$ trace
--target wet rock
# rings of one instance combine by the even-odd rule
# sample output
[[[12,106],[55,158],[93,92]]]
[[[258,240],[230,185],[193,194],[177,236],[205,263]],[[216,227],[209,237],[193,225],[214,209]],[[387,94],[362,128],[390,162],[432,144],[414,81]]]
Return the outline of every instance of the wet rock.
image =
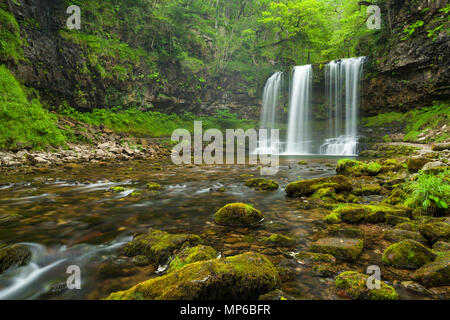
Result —
[[[363,233],[361,230],[354,228],[345,228],[334,226],[332,226],[328,228],[328,236],[334,237],[347,238],[362,239],[363,237]]]
[[[438,252],[445,252],[450,251],[450,243],[448,242],[441,241],[437,241],[433,246],[433,250],[434,250]]]
[[[321,264],[316,264],[312,266],[312,272],[318,276],[321,277],[331,277],[335,274],[338,273],[338,269],[335,264],[323,263]]]
[[[360,176],[364,175],[375,176],[379,174],[382,170],[382,166],[377,162],[366,163],[359,161],[347,159],[339,160],[336,169],[337,173],[340,174],[352,176]]]
[[[1,215],[0,218],[0,226],[4,226],[9,225],[20,220],[23,216],[22,216],[18,214],[8,214],[4,215]]]
[[[262,213],[258,210],[254,208],[250,205],[242,203],[233,203],[225,206],[216,212],[215,217],[215,222],[220,225],[231,226],[249,226],[253,225],[262,221],[264,217]]]
[[[362,253],[363,249],[363,239],[339,238],[330,237],[328,238],[323,238],[311,244],[310,251],[314,252],[330,254],[340,260],[347,261],[356,261]]]
[[[446,222],[442,221],[435,221],[433,222],[421,224],[419,226],[419,231],[423,236],[425,238],[433,244],[434,243],[440,240],[445,241],[450,241],[450,224]]]
[[[410,222],[410,219],[405,217],[388,214],[386,214],[385,219],[387,224],[395,226],[396,225],[407,222]]]
[[[297,259],[303,264],[314,263],[318,263],[322,262],[327,263],[336,263],[336,258],[330,254],[307,252],[303,251],[296,254],[295,257]]]
[[[337,200],[335,190],[334,188],[320,188],[322,189],[318,189],[312,196],[311,199],[318,199],[324,201],[333,202]]]
[[[342,221],[350,223],[360,223],[364,222],[369,223],[381,223],[385,222],[387,214],[403,217],[409,217],[411,210],[408,208],[400,206],[378,205],[367,205],[349,204],[349,205],[336,209],[332,212],[342,220]]]
[[[391,193],[389,197],[383,200],[383,204],[384,203],[391,205],[395,205],[402,204],[406,198],[407,196],[406,192],[399,188],[395,188]]]
[[[192,263],[187,265],[180,269],[163,276],[152,279],[141,283],[128,290],[114,293],[109,296],[107,300],[209,300],[232,299],[256,299],[262,294],[275,289],[279,283],[278,273],[272,263],[263,255],[255,253],[246,253],[236,256]]]
[[[413,278],[419,281],[427,287],[450,286],[450,252],[448,252],[442,256],[438,256],[434,262],[428,263],[424,265],[413,273]]]
[[[157,230],[150,230],[148,234],[141,235],[137,237],[131,242],[128,243],[124,248],[124,252],[127,256],[132,257],[140,255],[143,255],[149,259],[151,263],[157,265],[166,263],[168,259],[175,251],[187,246],[193,246],[199,243],[202,240],[197,235],[179,234],[175,234],[173,235],[163,231]]]
[[[138,266],[146,266],[150,264],[151,263],[150,259],[143,255],[138,255],[134,257],[133,256],[132,263],[133,263]]]
[[[279,188],[279,184],[276,181],[262,178],[256,178],[254,179],[250,179],[246,181],[245,185],[248,187],[253,188],[257,190],[270,191],[276,190]]]
[[[288,184],[285,189],[287,196],[292,197],[296,197],[309,196],[315,193],[318,189],[333,188],[336,192],[351,191],[352,189],[352,185],[349,179],[343,176],[335,176],[327,178],[321,178],[309,180],[304,180],[291,183]]]
[[[378,184],[363,184],[360,189],[354,189],[351,193],[357,196],[361,196],[376,195],[381,193],[381,186]]]
[[[27,264],[31,258],[32,253],[29,248],[23,245],[14,245],[1,249],[0,250],[0,273],[1,273],[10,268],[14,266],[21,266]]]
[[[169,264],[169,268],[167,272],[172,272],[180,269],[186,265],[192,263],[200,261],[204,261],[208,260],[215,259],[219,256],[218,252],[213,248],[209,246],[199,245],[198,246],[186,248],[179,254],[176,255]]]
[[[115,193],[120,193],[125,191],[126,189],[124,187],[120,186],[115,186],[110,188],[106,191],[110,192]]]
[[[99,266],[98,271],[97,271],[99,276],[103,278],[120,277],[129,276],[135,273],[136,272],[128,262],[122,259],[117,259],[119,260],[110,260],[103,263]]]
[[[259,300],[274,301],[281,300],[296,300],[295,298],[286,294],[282,291],[278,289],[276,290],[274,290],[262,295],[257,299]]]
[[[418,283],[417,283],[413,281],[404,281],[400,283],[402,284],[401,285],[408,290],[421,295],[427,295],[429,296],[433,294],[424,287]]]
[[[396,268],[405,269],[417,269],[426,264],[432,262],[436,258],[436,254],[422,244],[418,242],[413,240],[407,239],[408,240],[403,240],[388,247],[383,254],[382,259],[384,264],[392,266]]]
[[[431,171],[435,170],[439,168],[442,168],[447,166],[446,164],[440,161],[432,161],[434,162],[429,162],[424,165],[422,169],[424,171]]]
[[[152,183],[147,183],[146,188],[152,191],[157,191],[165,189],[160,185],[156,183],[154,183],[150,182]]]
[[[296,243],[295,239],[279,234],[272,234],[271,236],[261,239],[261,241],[269,245],[279,247],[290,247],[295,245]]]
[[[417,172],[422,169],[425,164],[429,162],[430,162],[434,161],[431,159],[420,157],[412,157],[407,160],[407,162],[408,170],[411,172]]]
[[[410,239],[421,243],[425,245],[428,241],[426,239],[422,237],[420,233],[415,231],[411,231],[400,229],[395,229],[393,230],[388,230],[384,232],[384,239],[394,242],[399,242],[403,240]]]
[[[341,273],[335,280],[335,285],[338,290],[342,290],[346,295],[353,299],[358,300],[397,300],[400,298],[394,288],[380,281],[376,280],[380,286],[380,289],[369,289],[367,285],[369,276],[361,273],[350,271]]]
[[[439,287],[431,288],[428,290],[435,296],[439,299],[446,300],[450,300],[450,286],[443,286]]]

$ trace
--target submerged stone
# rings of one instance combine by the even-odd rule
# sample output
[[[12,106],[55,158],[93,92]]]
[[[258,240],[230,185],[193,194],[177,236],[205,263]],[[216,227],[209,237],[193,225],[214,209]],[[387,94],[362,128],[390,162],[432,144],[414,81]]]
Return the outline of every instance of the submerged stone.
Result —
[[[407,239],[408,240],[403,240],[388,247],[383,254],[382,259],[383,263],[397,268],[406,269],[417,269],[426,264],[432,262],[436,258],[436,254],[422,244],[418,242],[413,240]]]
[[[426,239],[422,237],[420,233],[416,231],[411,231],[400,229],[396,229],[392,230],[388,230],[384,232],[384,239],[394,242],[399,242],[403,240],[409,239],[425,244],[427,243]]]
[[[149,183],[146,185],[147,189],[154,191],[157,191],[165,189],[160,185],[156,183]]]
[[[156,265],[166,263],[168,259],[173,253],[176,250],[189,246],[193,246],[199,243],[202,240],[197,235],[179,234],[175,234],[173,235],[163,231],[151,229],[148,234],[138,236],[124,247],[124,253],[128,256],[132,257],[142,255],[148,258],[150,262]]]
[[[425,223],[419,225],[419,232],[432,244],[440,240],[445,241],[450,241],[450,226],[447,222],[443,221],[435,221],[433,222]]]
[[[336,288],[343,291],[351,298],[357,300],[398,300],[399,296],[393,287],[390,286],[381,281],[376,280],[381,289],[369,289],[367,284],[368,282],[369,276],[361,273],[351,271],[347,271],[342,273],[336,278],[335,283]]]
[[[262,178],[256,178],[254,179],[250,179],[246,181],[245,185],[248,187],[258,190],[271,191],[276,190],[280,187],[276,181]]]
[[[295,256],[295,258],[299,260],[303,263],[318,263],[322,262],[329,263],[336,263],[336,258],[330,254],[319,253],[300,251],[302,252],[298,252]]]
[[[347,261],[356,261],[362,253],[363,249],[363,241],[364,240],[360,239],[330,237],[328,238],[323,238],[311,244],[310,251],[314,252],[330,254],[340,260]]]
[[[266,243],[274,246],[289,247],[295,245],[296,241],[293,238],[289,237],[279,234],[273,234],[270,236],[262,239],[262,241]]]
[[[113,293],[109,296],[107,300],[218,300],[257,299],[260,295],[275,289],[279,283],[278,273],[272,263],[263,255],[249,252],[241,255],[218,259],[191,263],[180,269],[163,276],[140,283],[129,290]]]
[[[413,278],[419,281],[423,284],[428,287],[450,286],[450,252],[448,252],[441,257],[438,256],[435,261],[424,265],[413,273]]]
[[[5,248],[0,249],[0,273],[1,273],[14,266],[21,266],[27,264],[31,258],[32,253],[29,248],[23,245],[13,245]]]
[[[250,226],[262,221],[264,217],[262,213],[258,210],[254,208],[250,205],[242,203],[233,203],[225,206],[216,212],[215,217],[215,222],[220,225],[233,226]]]

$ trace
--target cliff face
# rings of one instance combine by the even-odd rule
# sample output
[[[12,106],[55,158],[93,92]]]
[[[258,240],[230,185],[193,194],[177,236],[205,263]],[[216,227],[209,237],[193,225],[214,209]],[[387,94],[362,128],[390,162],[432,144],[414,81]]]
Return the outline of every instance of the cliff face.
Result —
[[[206,71],[194,72],[187,70],[177,61],[172,61],[152,69],[147,59],[151,52],[142,53],[131,44],[126,46],[114,42],[98,43],[96,38],[81,38],[65,28],[68,16],[66,1],[36,0],[18,0],[12,1],[0,0],[0,8],[13,15],[20,27],[20,35],[24,43],[23,52],[24,59],[17,64],[10,61],[0,61],[8,66],[25,85],[38,91],[43,101],[51,108],[56,108],[62,105],[68,105],[82,111],[88,111],[94,108],[108,108],[118,106],[130,107],[131,106],[146,107],[156,111],[184,113],[189,112],[200,114],[213,114],[215,110],[227,108],[243,117],[258,117],[260,100],[250,92],[245,82],[238,74],[234,75],[209,76]],[[111,30],[116,36],[121,37],[126,30]],[[201,49],[208,48],[209,39],[205,39]],[[98,45],[102,49],[95,53]],[[134,41],[127,39],[129,44]]]
[[[391,24],[386,27],[393,31],[378,41],[387,43],[383,49],[371,57],[366,69],[366,75],[364,83],[362,111],[364,115],[374,115],[385,112],[396,111],[403,111],[431,104],[436,100],[445,100],[450,98],[450,38],[448,33],[449,19],[441,9],[447,5],[448,1],[401,1],[394,1],[389,16],[384,16],[385,24],[390,16]]]

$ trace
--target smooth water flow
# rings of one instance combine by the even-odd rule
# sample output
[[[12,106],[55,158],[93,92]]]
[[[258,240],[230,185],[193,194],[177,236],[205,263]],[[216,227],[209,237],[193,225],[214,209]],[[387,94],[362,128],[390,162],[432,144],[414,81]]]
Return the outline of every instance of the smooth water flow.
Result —
[[[358,122],[360,102],[360,85],[363,69],[363,65],[365,57],[359,57],[340,60],[329,63],[326,67],[326,94],[328,98],[328,133],[329,137],[320,148],[320,153],[327,155],[356,155],[359,153],[358,148]]]
[[[305,66],[296,66],[293,71],[291,94],[289,108],[289,112],[287,134],[287,138],[285,154],[310,154],[311,134],[311,101],[312,79],[312,65],[307,65]]]
[[[279,110],[280,106],[283,72],[276,72],[268,79],[263,91],[261,122],[260,129],[267,129],[267,136],[264,138],[260,137],[258,144],[258,148],[253,152],[260,154],[270,154],[279,153],[278,139],[271,136],[271,130],[275,129],[279,129],[280,118],[280,114]]]

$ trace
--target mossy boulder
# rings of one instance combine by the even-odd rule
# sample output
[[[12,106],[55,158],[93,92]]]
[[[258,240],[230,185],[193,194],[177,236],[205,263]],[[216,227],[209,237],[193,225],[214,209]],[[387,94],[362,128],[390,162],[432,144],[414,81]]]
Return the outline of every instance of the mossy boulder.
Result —
[[[165,188],[160,185],[156,183],[150,182],[151,183],[147,183],[146,188],[152,191],[156,191],[165,190],[163,189]]]
[[[338,224],[342,222],[342,220],[339,213],[337,212],[333,212],[329,214],[324,218],[324,221],[329,224]]]
[[[386,230],[384,233],[384,239],[388,240],[392,242],[399,242],[403,240],[410,239],[419,242],[423,244],[427,244],[427,243],[426,239],[422,237],[422,236],[419,232],[415,231],[411,231],[400,229],[395,229],[391,230]]]
[[[443,221],[432,221],[434,222],[424,223],[419,225],[419,231],[423,236],[425,238],[432,244],[440,240],[445,241],[450,241],[450,226],[447,222]]]
[[[288,197],[298,197],[309,196],[313,194],[320,189],[333,188],[337,193],[352,190],[352,185],[351,181],[347,178],[339,175],[331,177],[307,180],[303,180],[291,183],[286,186],[285,191]]]
[[[433,246],[433,250],[439,252],[445,252],[449,251],[450,253],[450,243],[448,242],[441,241],[437,241]]]
[[[396,225],[407,222],[410,222],[410,219],[405,217],[388,214],[386,214],[385,219],[387,224],[395,226]]]
[[[5,248],[0,249],[0,273],[1,273],[14,266],[21,266],[27,264],[31,258],[32,253],[30,249],[23,245],[13,245]]]
[[[438,256],[435,261],[424,265],[413,273],[413,278],[419,281],[427,287],[431,287],[450,286],[450,252],[448,252],[442,256]]]
[[[407,239],[408,240],[403,240],[388,247],[383,254],[382,259],[384,264],[392,266],[396,268],[405,269],[417,269],[426,264],[432,262],[436,258],[436,254],[431,250],[426,247],[422,244],[418,242],[413,240]]]
[[[362,188],[354,189],[352,192],[353,195],[360,196],[377,195],[381,193],[381,186],[378,184],[365,184],[360,187]]]
[[[313,252],[329,254],[340,260],[347,261],[356,261],[359,257],[363,250],[363,239],[346,238],[330,237],[326,237],[328,238],[323,238],[311,244],[310,251]]]
[[[129,290],[113,293],[106,299],[110,300],[218,300],[257,299],[260,295],[275,289],[279,284],[279,280],[277,270],[265,256],[257,253],[247,253],[231,257],[192,263],[187,265],[180,269],[162,276],[140,283]]]
[[[216,212],[215,217],[215,222],[220,225],[231,226],[250,226],[261,222],[264,218],[263,214],[258,210],[254,208],[250,205],[242,203],[233,203],[225,206]]]
[[[157,265],[166,263],[169,257],[177,250],[190,246],[194,246],[201,241],[200,237],[196,235],[182,234],[170,234],[163,231],[151,229],[148,234],[140,235],[124,246],[124,254],[130,257],[142,255],[148,258],[151,263]]]
[[[380,289],[369,289],[367,285],[369,276],[361,273],[350,271],[346,271],[337,276],[335,283],[336,288],[345,292],[346,295],[353,299],[358,300],[398,300],[399,296],[393,287],[388,285],[383,282],[379,281]]]
[[[192,263],[200,261],[204,261],[218,258],[218,252],[213,248],[209,246],[201,245],[197,245],[199,246],[185,248],[181,253],[176,255],[169,264],[169,268],[167,272],[171,272],[180,269],[186,265]]]
[[[279,234],[273,234],[270,236],[262,239],[261,241],[272,246],[283,247],[290,247],[295,245],[296,243],[295,239]]]
[[[335,237],[346,238],[363,239],[363,232],[360,230],[356,228],[351,228],[335,226],[329,226],[327,232],[328,236]]]
[[[329,254],[318,253],[312,252],[300,251],[302,252],[298,252],[295,256],[295,258],[299,260],[303,263],[336,263],[336,258],[333,256]]]
[[[124,187],[120,186],[114,186],[110,188],[106,191],[113,193],[120,193],[126,191],[126,189]]]
[[[383,202],[384,203],[391,205],[395,205],[402,204],[405,200],[407,198],[407,194],[406,193],[403,189],[399,188],[395,188],[391,193],[388,198],[384,199]]]
[[[321,188],[323,189],[318,189],[312,196],[311,198],[314,199],[318,199],[324,201],[333,202],[337,200],[335,190],[334,188]]]
[[[408,208],[400,206],[378,205],[370,205],[348,204],[350,205],[343,206],[336,209],[332,212],[339,216],[342,221],[353,224],[365,222],[366,223],[384,223],[386,219],[386,215],[389,214],[395,216],[405,217],[409,217],[411,210]]]
[[[401,229],[411,231],[418,231],[418,224],[412,221],[407,221],[409,222],[403,222],[399,224],[396,225],[396,229]]]
[[[246,181],[245,185],[248,187],[253,188],[257,190],[270,191],[276,190],[279,188],[279,184],[276,181],[262,178],[256,178],[254,179],[250,179]]]
[[[352,176],[364,176],[362,175],[374,176],[378,175],[382,170],[382,166],[377,162],[366,163],[359,161],[347,159],[343,159],[338,161],[336,169],[337,173],[340,174]]]
[[[338,273],[338,267],[334,264],[326,263],[322,263],[320,264],[316,264],[312,266],[312,272],[318,276],[321,277],[331,277],[335,274]]]

